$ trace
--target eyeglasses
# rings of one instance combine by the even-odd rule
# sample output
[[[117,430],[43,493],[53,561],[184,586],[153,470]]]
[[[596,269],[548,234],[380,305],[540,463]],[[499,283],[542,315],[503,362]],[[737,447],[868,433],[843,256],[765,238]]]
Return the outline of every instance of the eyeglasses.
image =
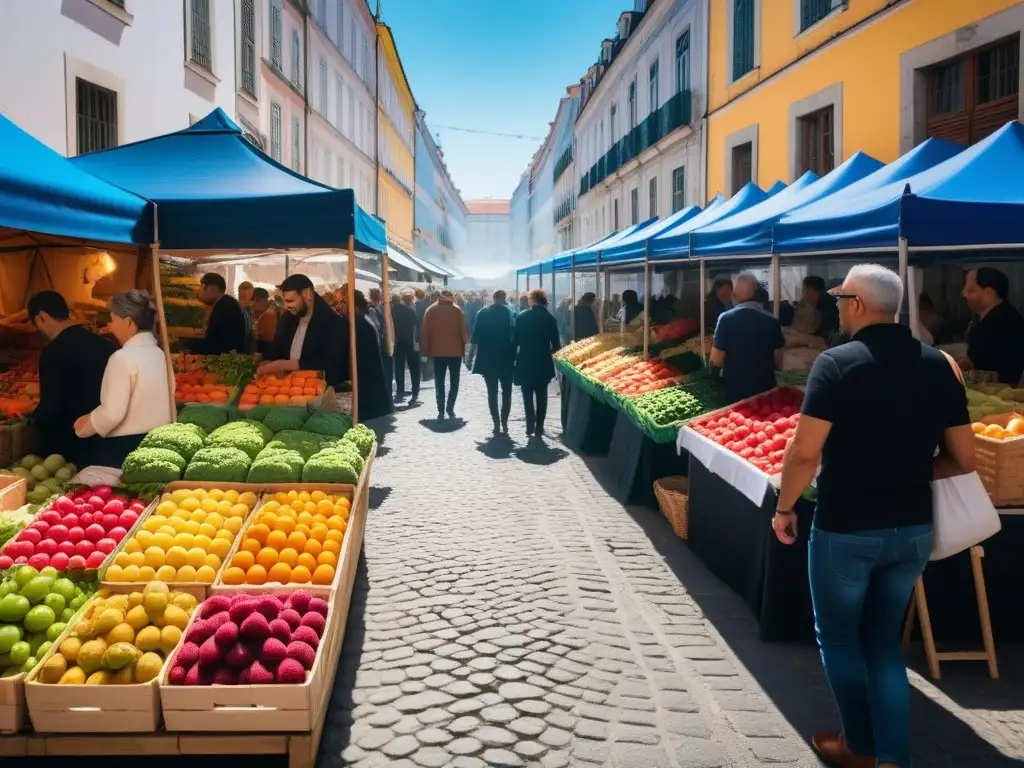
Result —
[[[842,299],[849,300],[857,299],[860,297],[856,294],[836,293],[832,295],[838,300]]]

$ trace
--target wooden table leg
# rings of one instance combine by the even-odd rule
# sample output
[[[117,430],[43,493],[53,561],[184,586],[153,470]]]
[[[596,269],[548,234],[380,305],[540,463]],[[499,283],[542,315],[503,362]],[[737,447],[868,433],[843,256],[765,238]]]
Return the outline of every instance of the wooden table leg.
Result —
[[[914,588],[914,599],[921,626],[921,631],[925,649],[926,657],[931,677],[936,680],[941,678],[939,659],[936,649],[923,581],[923,577],[917,577]]]
[[[982,564],[985,550],[980,546],[973,546],[971,550],[971,563],[983,641],[990,679],[999,679],[997,657],[994,642]]]

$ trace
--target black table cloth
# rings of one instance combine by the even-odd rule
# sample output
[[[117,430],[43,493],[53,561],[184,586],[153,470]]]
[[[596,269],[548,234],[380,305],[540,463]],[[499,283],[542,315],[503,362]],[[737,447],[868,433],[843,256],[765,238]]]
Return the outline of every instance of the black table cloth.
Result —
[[[653,484],[656,480],[673,475],[686,475],[688,471],[688,454],[678,455],[675,443],[656,443],[641,430],[628,414],[618,410],[604,471],[609,491],[620,503],[641,505],[656,509],[658,505],[653,490]]]
[[[562,406],[567,409],[563,434],[563,441],[567,447],[581,454],[600,456],[607,456],[617,413],[614,408],[597,400],[564,376],[563,400],[569,401]]]

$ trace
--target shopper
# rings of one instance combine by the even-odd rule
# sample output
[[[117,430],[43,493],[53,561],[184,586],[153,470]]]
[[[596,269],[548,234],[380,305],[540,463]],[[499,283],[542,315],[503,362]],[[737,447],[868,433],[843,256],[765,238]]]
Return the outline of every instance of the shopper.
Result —
[[[639,299],[637,292],[633,290],[625,290],[622,294],[622,323],[628,326],[632,324],[644,311],[644,305]]]
[[[469,358],[473,372],[483,376],[487,389],[488,405],[495,433],[508,431],[507,423],[511,407],[511,391],[515,362],[515,344],[514,340],[515,316],[506,303],[506,293],[500,289],[493,293],[493,304],[479,311],[472,334]],[[501,396],[500,412],[498,401],[499,387]]]
[[[232,296],[226,293],[226,282],[220,274],[208,273],[201,278],[201,301],[211,308],[203,338],[191,340],[184,345],[194,354],[213,355],[231,352],[247,352],[250,326],[239,302]]]
[[[976,316],[971,323],[967,335],[968,348],[966,357],[958,362],[962,370],[976,370],[996,372],[999,381],[1011,387],[1017,386],[1024,371],[1024,346],[1020,343],[1024,335],[1024,321],[1017,309],[1008,302],[1009,278],[1002,271],[988,267],[967,271],[962,295],[971,310]]]
[[[530,308],[520,314],[516,320],[515,331],[516,356],[513,382],[520,387],[523,393],[527,435],[542,435],[544,431],[544,422],[546,415],[549,383],[556,377],[552,356],[560,347],[556,320],[547,309],[547,298],[544,291],[537,289],[529,292]]]
[[[419,344],[419,319],[413,304],[414,294],[407,292],[402,295],[401,301],[395,304],[392,311],[395,336],[395,349],[394,353],[396,386],[396,400],[403,400],[405,396],[405,369],[408,368],[411,381],[411,404],[418,402],[420,387]]]
[[[136,449],[149,431],[172,421],[173,411],[166,356],[156,340],[157,322],[156,305],[147,291],[134,290],[114,295],[110,301],[111,331],[121,347],[108,360],[102,383],[99,405],[90,412],[79,417],[75,423],[75,432],[81,439],[99,435],[102,439],[98,442],[95,456],[90,463],[99,466],[120,468],[126,456]]]
[[[599,331],[597,320],[594,310],[594,304],[597,296],[592,292],[585,292],[574,309],[572,336],[573,341],[584,339],[597,335]]]
[[[713,333],[719,317],[733,306],[733,283],[731,278],[727,276],[719,276],[714,279],[712,289],[705,298],[705,329],[707,333]]]
[[[354,290],[354,309],[356,329],[356,345],[358,396],[358,413],[360,420],[365,421],[394,413],[394,404],[390,383],[387,378],[380,347],[380,334],[371,316],[373,309],[361,291]],[[347,322],[347,284],[340,293],[342,297],[341,307]]]
[[[974,437],[969,424],[965,391],[951,358],[913,338],[909,328],[893,322],[902,302],[903,286],[896,273],[874,264],[851,269],[837,298],[841,325],[853,340],[821,353],[810,372],[798,428],[786,451],[779,498],[772,524],[779,541],[790,545],[799,534],[793,506],[817,473],[817,505],[809,533],[808,564],[816,634],[824,667],[839,712],[842,732],[814,734],[813,746],[828,762],[848,768],[909,768],[909,687],[900,645],[900,631],[914,583],[924,569],[932,549],[932,479],[936,461],[941,462],[944,476],[974,471]],[[912,427],[895,440],[879,439],[889,431],[893,413]]]
[[[254,346],[256,352],[264,356],[270,354],[276,335],[279,316],[276,306],[271,303],[269,293],[264,287],[253,289],[251,309],[252,313]]]
[[[468,327],[464,313],[455,303],[452,291],[444,290],[440,295],[438,301],[426,310],[421,328],[420,341],[422,353],[433,361],[435,392],[439,421],[447,414],[449,418],[455,419],[454,408],[458,393],[461,366],[466,345],[469,341]],[[446,400],[445,393],[445,372],[450,376],[450,386]]]

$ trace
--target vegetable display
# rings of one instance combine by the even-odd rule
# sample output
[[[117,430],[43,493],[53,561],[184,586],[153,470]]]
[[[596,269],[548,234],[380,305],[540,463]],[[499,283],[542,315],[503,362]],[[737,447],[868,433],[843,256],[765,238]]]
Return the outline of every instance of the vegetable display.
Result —
[[[160,448],[170,450],[187,461],[203,446],[206,433],[198,425],[178,422],[161,426],[154,429],[144,437],[139,448]]]
[[[27,500],[32,503],[41,504],[58,492],[64,490],[78,471],[74,465],[69,463],[59,454],[52,454],[44,458],[30,453],[7,469],[2,471],[2,474],[13,475],[23,478],[27,481]]]
[[[646,361],[639,360],[627,368],[614,375],[603,380],[605,386],[618,392],[627,397],[632,397],[645,394],[673,386],[680,375],[675,369],[659,360],[654,359]]]

